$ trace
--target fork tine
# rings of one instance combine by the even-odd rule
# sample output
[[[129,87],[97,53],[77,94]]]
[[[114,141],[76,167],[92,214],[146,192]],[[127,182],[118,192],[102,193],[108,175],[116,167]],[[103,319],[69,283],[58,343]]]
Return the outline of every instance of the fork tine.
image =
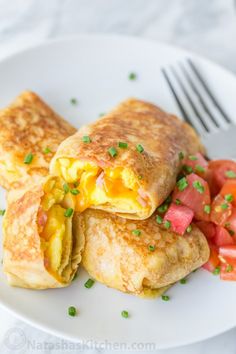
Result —
[[[222,107],[215,97],[212,93],[208,85],[193,62],[189,57],[187,60],[192,70],[195,74],[209,96],[214,105],[215,105],[227,123],[231,123],[231,120]]]
[[[193,110],[196,116],[199,120],[204,130],[208,133],[210,132],[209,128],[204,120],[196,106],[188,93],[183,83],[180,79],[179,75],[177,73],[174,69],[175,68],[171,67],[172,72],[181,88],[185,96]]]
[[[208,115],[211,119],[213,124],[218,128],[220,128],[220,126],[219,124],[208,107],[202,95],[198,89],[194,82],[185,68],[181,62],[180,65],[180,66],[183,73],[187,81],[194,92],[198,98],[204,110]]]
[[[174,86],[173,86],[169,77],[165,69],[163,67],[161,70],[168,85],[173,95],[180,110],[185,121],[192,126],[197,130],[198,130],[193,124],[189,117],[180,100],[176,92],[175,91]]]

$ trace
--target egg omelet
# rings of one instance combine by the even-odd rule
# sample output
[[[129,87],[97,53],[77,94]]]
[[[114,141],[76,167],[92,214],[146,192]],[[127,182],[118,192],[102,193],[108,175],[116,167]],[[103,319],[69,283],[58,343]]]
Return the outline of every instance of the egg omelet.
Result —
[[[78,221],[74,211],[75,199],[73,195],[67,195],[63,187],[65,182],[57,177],[50,176],[42,180],[41,184],[31,184],[23,189],[17,189],[8,193],[8,204],[3,223],[3,249],[4,253],[3,262],[3,269],[10,285],[36,289],[40,289],[61,287],[69,285],[77,270],[81,259],[81,252],[84,243],[83,238],[79,235],[77,225]]]
[[[79,184],[80,193],[76,198],[76,210],[80,212],[88,208],[93,208],[115,213],[120,216],[131,219],[145,219],[152,215],[155,210],[167,197],[173,189],[182,164],[179,158],[179,153],[188,154],[194,154],[199,151],[204,153],[204,149],[196,133],[191,127],[174,116],[167,113],[152,104],[135,99],[129,99],[122,103],[110,113],[93,123],[83,127],[76,133],[61,143],[50,165],[51,173],[61,176],[69,183]]]

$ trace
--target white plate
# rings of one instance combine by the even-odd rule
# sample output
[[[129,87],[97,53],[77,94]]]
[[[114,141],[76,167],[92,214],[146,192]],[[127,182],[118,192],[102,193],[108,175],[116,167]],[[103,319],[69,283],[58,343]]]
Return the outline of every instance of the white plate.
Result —
[[[121,343],[152,343],[158,348],[167,348],[190,343],[205,339],[236,326],[236,283],[224,282],[203,270],[190,275],[186,285],[177,284],[168,291],[171,299],[167,303],[160,299],[152,300],[145,300],[121,293],[97,283],[90,289],[86,289],[83,285],[88,276],[84,271],[80,270],[80,275],[69,288],[57,290],[33,291],[8,287],[1,270],[0,303],[20,318],[35,326],[59,336],[76,341],[110,342]],[[0,106],[3,107],[24,89],[34,90],[71,123],[78,127],[82,124],[95,120],[101,112],[106,112],[120,101],[130,96],[141,98],[158,104],[168,111],[179,113],[160,72],[161,67],[172,63],[191,55],[186,52],[160,43],[116,36],[83,36],[44,44],[8,58],[0,63],[1,92],[0,97]],[[235,94],[236,90],[236,79],[232,74],[207,61],[195,57],[200,68],[214,88],[230,115],[234,119],[236,108]],[[74,318],[67,316],[67,309],[71,304],[79,308],[79,315]],[[130,72],[137,72],[138,78],[135,82],[127,79]],[[122,318],[120,312],[125,309],[131,314],[129,319]],[[78,106],[71,105],[69,100],[75,96],[79,102]],[[4,195],[1,191],[0,207],[4,207]]]

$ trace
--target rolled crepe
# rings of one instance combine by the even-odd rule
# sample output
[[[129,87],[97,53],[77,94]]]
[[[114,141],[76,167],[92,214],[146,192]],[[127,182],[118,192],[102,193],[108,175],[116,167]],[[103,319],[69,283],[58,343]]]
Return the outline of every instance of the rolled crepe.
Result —
[[[83,235],[79,235],[77,226],[78,220],[77,215],[73,216],[73,211],[74,197],[70,193],[66,194],[63,188],[63,181],[58,177],[54,177],[50,176],[45,178],[40,184],[32,184],[26,188],[14,190],[8,193],[8,204],[3,223],[3,269],[10,285],[27,288],[38,289],[54,288],[63,287],[69,285],[75,274],[81,259],[81,252],[84,244]]]
[[[10,106],[0,111],[0,185],[7,189],[16,188],[26,183],[27,179],[36,181],[43,176],[48,174],[49,163],[59,144],[67,137],[75,133],[76,129],[58,115],[33,92],[26,91],[21,94]],[[26,156],[31,163],[25,163]],[[31,153],[33,158],[31,162]]]
[[[208,244],[204,236],[196,226],[193,226],[192,231],[181,236],[160,227],[155,220],[155,215],[148,219],[143,221],[134,221],[125,219],[104,211],[88,209],[80,215],[79,226],[79,232],[85,239],[85,244],[82,256],[82,264],[89,274],[95,279],[108,286],[124,292],[136,295],[147,295],[154,294],[159,295],[164,291],[172,284],[186,276],[191,272],[205,263],[209,257],[209,249]]]
[[[199,151],[203,152],[204,150],[195,132],[191,127],[174,116],[166,113],[159,108],[149,103],[134,99],[129,99],[121,104],[111,113],[91,124],[83,127],[75,134],[62,142],[50,164],[50,172],[60,176],[69,183],[80,182],[80,193],[77,197],[76,210],[82,211],[89,207],[111,212],[130,219],[143,219],[148,218],[173,190],[181,165],[179,154],[193,154]]]

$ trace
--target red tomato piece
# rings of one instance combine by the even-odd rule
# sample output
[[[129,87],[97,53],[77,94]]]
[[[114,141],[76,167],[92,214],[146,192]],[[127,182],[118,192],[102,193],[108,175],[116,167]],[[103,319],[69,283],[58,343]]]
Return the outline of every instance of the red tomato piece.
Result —
[[[209,241],[210,252],[210,256],[208,262],[205,263],[202,267],[210,272],[213,272],[216,267],[220,264],[220,261],[218,257],[218,248],[210,242]]]
[[[220,247],[219,250],[219,255],[226,260],[230,259],[232,262],[232,263],[236,264],[236,244],[232,245],[229,245]]]
[[[216,229],[216,234],[213,240],[216,246],[220,247],[221,246],[231,245],[235,244],[234,240],[227,230],[223,227],[221,226],[217,226]]]
[[[211,172],[211,183],[217,187],[217,188],[221,189],[226,181],[228,180],[232,180],[235,173],[235,177],[236,175],[236,162],[229,160],[217,160],[213,161],[209,161],[209,169]],[[226,174],[230,172],[232,172],[231,177]]]
[[[213,201],[212,204],[211,209],[210,220],[215,224],[224,226],[227,220],[230,216],[232,212],[232,204],[226,201],[222,195],[217,195]]]
[[[215,236],[216,232],[216,226],[211,222],[201,221],[197,221],[199,222],[195,222],[196,226],[200,229],[207,239],[211,239]]]
[[[183,235],[188,227],[192,221],[194,214],[192,210],[185,206],[181,205],[177,205],[173,203],[172,203],[168,209],[164,217],[164,222],[166,221],[170,221],[171,223],[171,230],[181,235]]]
[[[224,225],[231,235],[236,241],[236,209],[234,208],[233,207],[232,212],[230,216],[227,220],[225,224],[226,225]]]
[[[235,281],[236,279],[236,266],[235,266],[230,263],[221,263],[220,270],[220,279],[225,280],[231,281]]]
[[[193,210],[195,219],[200,220],[209,221],[209,214],[204,211],[204,207],[210,205],[211,201],[210,196],[210,192],[209,187],[207,182],[199,176],[193,173],[189,174],[191,175],[186,176],[186,180],[188,185],[182,191],[178,183],[178,182],[173,194],[173,200],[179,199],[182,204]],[[197,188],[197,185],[201,186],[201,188]]]
[[[233,180],[227,180],[223,186],[220,192],[220,193],[224,198],[227,195],[231,194],[233,198],[232,202],[231,202],[234,207],[236,207],[236,180],[232,179]]]
[[[183,164],[191,168],[193,172],[203,177],[206,175],[208,167],[208,163],[206,159],[204,158],[202,154],[198,153],[197,153],[193,156],[191,155],[189,156],[185,159]]]

